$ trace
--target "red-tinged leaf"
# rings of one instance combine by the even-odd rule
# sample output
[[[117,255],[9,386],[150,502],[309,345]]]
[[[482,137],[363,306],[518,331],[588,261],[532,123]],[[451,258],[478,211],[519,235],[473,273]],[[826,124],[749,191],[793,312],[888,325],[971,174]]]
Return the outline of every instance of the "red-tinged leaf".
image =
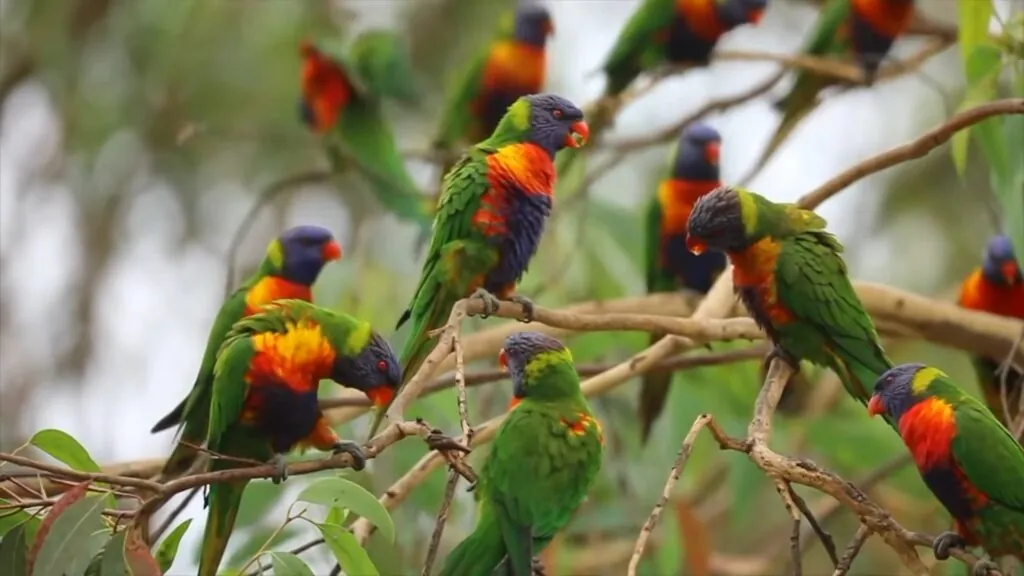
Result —
[[[132,576],[162,576],[162,572],[159,564],[142,538],[140,533],[137,529],[133,529],[128,533],[125,548],[125,559]]]
[[[76,485],[64,493],[45,516],[39,528],[31,549],[29,553],[28,566],[28,573],[32,574],[36,560],[44,542],[58,517],[73,504],[81,500],[86,496],[91,480]]]
[[[681,546],[685,551],[687,569],[683,572],[695,576],[709,576],[712,550],[709,533],[706,524],[695,513],[689,502],[684,498],[677,501],[673,507],[681,539]]]

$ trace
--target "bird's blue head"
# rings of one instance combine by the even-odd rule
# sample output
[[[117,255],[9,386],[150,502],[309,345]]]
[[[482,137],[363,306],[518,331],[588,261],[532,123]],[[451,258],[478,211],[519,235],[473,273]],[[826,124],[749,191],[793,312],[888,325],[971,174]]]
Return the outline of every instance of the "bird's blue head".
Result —
[[[996,235],[989,240],[985,252],[982,273],[987,280],[999,286],[1016,286],[1024,283],[1020,266],[1014,252],[1014,248],[1009,238],[1004,235]]]
[[[508,372],[514,384],[512,406],[525,398],[544,400],[558,400],[580,393],[579,380],[570,351],[562,342],[551,336],[536,332],[520,332],[509,335],[499,353],[499,364],[503,371]]]
[[[370,399],[375,407],[379,410],[389,405],[394,399],[402,380],[403,372],[400,362],[389,342],[378,332],[372,330],[365,345],[359,353],[353,356],[337,355],[335,362],[332,379],[342,385],[360,390]]]
[[[720,180],[719,162],[721,142],[721,136],[715,129],[706,124],[698,122],[690,125],[682,133],[678,141],[677,149],[672,171],[672,178],[694,181],[716,181]]]
[[[515,29],[514,36],[516,40],[525,44],[541,48],[545,47],[547,39],[554,33],[554,25],[549,12],[544,6],[537,4],[527,4],[519,8],[515,16]]]
[[[326,263],[330,261],[340,260],[342,256],[342,248],[327,229],[317,226],[303,225],[288,229],[272,243],[268,251],[268,259],[276,268],[276,275],[295,283],[310,286],[314,283]]]
[[[718,13],[727,30],[745,24],[752,24],[757,25],[763,17],[769,0],[726,0],[718,2]]]
[[[517,129],[524,129],[527,133],[527,140],[547,150],[552,156],[564,147],[578,148],[584,144],[589,136],[589,128],[580,109],[566,98],[549,93],[524,96],[511,106],[496,131],[500,131],[507,122],[511,122]]]
[[[914,406],[926,398],[925,392],[932,379],[934,370],[925,371],[927,367],[923,364],[917,363],[908,363],[893,367],[882,374],[875,383],[874,392],[868,404],[868,410],[871,415],[889,415],[896,423]]]

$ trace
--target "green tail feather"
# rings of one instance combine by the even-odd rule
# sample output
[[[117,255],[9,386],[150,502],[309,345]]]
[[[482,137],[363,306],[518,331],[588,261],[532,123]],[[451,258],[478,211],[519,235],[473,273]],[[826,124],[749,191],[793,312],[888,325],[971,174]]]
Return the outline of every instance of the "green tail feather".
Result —
[[[502,562],[506,554],[500,527],[494,515],[483,513],[475,530],[449,554],[441,571],[437,576],[490,576],[496,567]]]
[[[880,360],[873,366],[869,366],[855,359],[842,357],[840,365],[831,367],[839,377],[848,393],[863,405],[867,405],[873,392],[875,383],[883,373],[894,366],[888,359]],[[885,420],[898,432],[898,423],[886,414]]]
[[[200,562],[197,576],[216,576],[220,564],[233,528],[247,481],[226,483],[215,483],[210,486],[209,499],[209,508],[200,556]]]
[[[202,444],[206,435],[206,424],[209,418],[210,396],[211,391],[205,388],[200,390],[201,396],[196,399],[191,409],[192,413],[185,419],[179,436],[172,452],[161,471],[161,478],[166,479],[174,478],[185,474],[198,456],[198,450],[184,443],[187,443],[198,446]]]

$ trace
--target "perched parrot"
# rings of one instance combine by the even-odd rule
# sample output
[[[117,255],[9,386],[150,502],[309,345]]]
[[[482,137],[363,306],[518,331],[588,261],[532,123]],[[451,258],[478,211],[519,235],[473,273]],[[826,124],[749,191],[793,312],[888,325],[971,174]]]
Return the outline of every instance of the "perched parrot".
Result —
[[[956,521],[956,532],[944,532],[933,541],[936,559],[948,559],[950,549],[980,546],[994,558],[1008,555],[1024,561],[1024,449],[981,403],[966,393],[938,369],[920,364],[902,364],[883,373],[875,385],[867,410],[873,415],[883,414],[898,423],[898,430],[915,461],[924,482]],[[997,566],[987,559],[974,564],[973,575],[982,576]]]
[[[547,60],[546,45],[548,37],[553,34],[554,26],[548,10],[541,5],[530,4],[519,7],[513,18],[511,13],[501,24],[496,37],[482,54],[477,57],[449,96],[434,147],[443,150],[461,149],[487,138],[493,131],[510,106],[520,97],[542,92],[545,82]],[[451,164],[444,166],[442,174],[448,173]]]
[[[962,284],[959,301],[961,307],[1024,320],[1024,277],[1015,255],[1010,239],[1004,235],[996,235],[988,242],[983,265],[972,272]],[[976,357],[972,360],[987,404],[997,418],[1007,425],[1001,391],[1004,378],[999,369],[1006,359]],[[1005,377],[1008,406],[1013,407],[1010,413],[1014,413],[1024,386],[1024,374],[1018,369],[1009,366]]]
[[[640,74],[653,71],[666,65],[699,67],[707,65],[717,41],[730,30],[747,23],[759,24],[769,0],[642,0],[640,6],[631,16],[620,33],[601,68],[606,78],[606,84],[602,99],[603,104],[588,112],[594,141],[598,139],[605,128],[612,124],[616,106],[611,103],[612,99],[620,95]],[[585,151],[568,151],[560,155],[558,166],[559,173],[565,176],[586,171],[585,162],[579,162],[589,154]]]
[[[725,252],[733,266],[734,289],[755,321],[765,332],[775,347],[768,358],[780,357],[798,373],[801,359],[833,370],[840,378],[849,394],[863,404],[868,402],[871,386],[892,364],[880,344],[875,327],[854,290],[847,274],[847,267],[840,255],[843,248],[835,236],[825,230],[826,221],[815,213],[790,204],[774,203],[759,195],[740,188],[721,187],[699,199],[693,209],[688,222],[687,246],[697,255],[708,249]]]
[[[804,55],[815,57],[844,57],[854,60],[862,69],[868,84],[872,83],[881,64],[898,36],[907,30],[913,18],[915,0],[830,0],[823,9],[810,40],[803,50]],[[818,94],[826,88],[841,82],[837,78],[820,75],[806,69],[797,71],[795,82],[787,95],[773,105],[784,116],[761,156],[750,171],[751,176],[764,166],[801,121],[819,104]]]
[[[404,374],[403,385],[414,375],[434,344],[427,332],[444,326],[454,304],[462,298],[479,297],[485,302],[488,314],[497,308],[498,298],[518,302],[523,306],[525,320],[531,320],[533,305],[527,298],[512,295],[539,245],[545,223],[553,207],[556,176],[553,161],[555,153],[564,147],[582,147],[590,133],[581,110],[564,98],[553,94],[537,94],[519,98],[509,109],[490,137],[471,148],[446,176],[427,255],[412,301],[397,322],[396,330],[411,319],[412,330],[401,355]],[[378,412],[371,426],[370,435],[375,434],[384,416],[384,410]]]
[[[429,197],[422,194],[407,172],[390,127],[383,114],[382,96],[402,93],[398,83],[390,83],[381,62],[395,64],[386,54],[378,62],[371,58],[379,52],[362,47],[358,39],[352,51],[360,58],[327,55],[311,42],[303,41],[300,48],[303,63],[301,76],[302,92],[299,105],[301,119],[312,131],[324,136],[328,155],[335,171],[343,171],[352,159],[357,169],[372,185],[379,203],[399,217],[418,224],[424,231],[429,230],[433,211]],[[371,72],[371,78],[367,81],[347,71],[360,69]],[[386,91],[386,94],[376,94],[370,91],[370,85]]]
[[[671,160],[669,174],[660,184],[647,212],[647,288],[649,293],[674,291],[684,288],[703,294],[707,293],[717,276],[726,267],[725,254],[713,252],[695,256],[686,247],[686,225],[696,200],[719,186],[719,156],[721,137],[715,129],[703,123],[695,123],[684,129]],[[652,425],[663,409],[672,376],[671,371],[650,371],[643,377],[639,400],[639,412],[642,443],[648,439]],[[651,333],[650,344],[654,343],[664,336],[659,333]]]
[[[318,226],[298,226],[285,231],[281,236],[270,243],[265,258],[255,274],[244,282],[221,306],[210,332],[199,370],[191,391],[173,410],[154,425],[150,433],[156,433],[175,426],[179,427],[180,438],[160,474],[165,478],[172,478],[187,472],[198,452],[187,444],[200,445],[206,437],[216,356],[228,332],[235,322],[258,311],[262,306],[279,299],[293,299],[312,300],[311,287],[327,262],[341,259],[342,248],[329,231]]]
[[[357,36],[350,47],[350,57],[353,63],[353,71],[362,81],[370,93],[380,98],[389,98],[405,104],[415,104],[422,96],[416,82],[408,47],[401,36],[392,30],[366,30]]]
[[[498,430],[482,469],[476,491],[479,501],[477,525],[473,532],[450,553],[439,576],[488,576],[506,559],[508,570],[497,572],[517,576],[530,576],[533,572],[533,556],[543,550],[568,523],[594,483],[602,463],[604,438],[601,425],[594,415],[581,391],[579,377],[570,352],[558,339],[535,332],[518,332],[507,337],[498,361],[510,374],[514,384],[514,396],[510,412]]]
[[[232,328],[218,354],[214,371],[213,394],[206,445],[213,452],[233,457],[272,463],[279,468],[273,482],[278,483],[286,478],[285,455],[297,445],[352,455],[356,471],[365,467],[365,455],[358,444],[340,439],[319,410],[317,393],[321,379],[331,379],[343,386],[360,390],[378,404],[390,401],[401,378],[401,367],[389,343],[367,323],[347,315],[330,311],[301,300],[288,299],[271,303],[262,311],[239,321]],[[209,509],[200,557],[199,576],[215,576],[229,539],[247,480],[211,484],[206,502]],[[224,459],[213,459],[210,471],[236,468],[240,464]]]

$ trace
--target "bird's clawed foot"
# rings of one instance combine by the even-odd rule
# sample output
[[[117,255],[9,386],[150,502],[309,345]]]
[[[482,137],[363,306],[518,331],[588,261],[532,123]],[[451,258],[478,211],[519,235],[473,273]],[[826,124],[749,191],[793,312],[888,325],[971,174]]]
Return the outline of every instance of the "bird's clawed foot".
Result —
[[[1000,573],[1000,569],[999,565],[990,559],[984,558],[986,559],[979,559],[972,567],[971,572],[972,576],[988,576],[988,574],[993,573],[997,574]]]
[[[520,321],[524,323],[531,323],[534,319],[535,307],[533,301],[526,297],[519,295],[514,295],[509,298],[509,301],[520,305],[522,309],[522,316]]]
[[[779,346],[775,345],[772,349],[766,356],[764,364],[765,373],[769,372],[772,362],[776,359],[782,360],[784,362],[789,366],[794,373],[799,372],[800,368],[799,360]]]
[[[332,446],[332,454],[336,455],[343,453],[349,454],[353,460],[352,469],[358,471],[364,469],[366,464],[366,457],[362,448],[358,443],[350,441],[339,441]]]
[[[271,477],[271,481],[275,484],[279,484],[287,479],[287,462],[286,455],[278,453],[273,456],[268,463],[275,467],[274,475]]]
[[[466,453],[472,452],[469,448],[463,445],[451,437],[444,434],[438,429],[434,429],[425,439],[426,443],[431,450],[444,451],[458,451]]]
[[[500,300],[494,295],[488,291],[482,288],[477,288],[470,297],[473,298],[478,298],[483,301],[484,313],[480,315],[480,318],[485,319],[496,313],[500,307]]]
[[[947,531],[942,533],[934,539],[932,546],[935,557],[939,560],[947,560],[950,556],[950,551],[954,548],[966,549],[966,541],[957,533]]]
[[[532,568],[533,576],[546,576],[545,568],[543,563],[540,558],[534,557],[532,560]]]

